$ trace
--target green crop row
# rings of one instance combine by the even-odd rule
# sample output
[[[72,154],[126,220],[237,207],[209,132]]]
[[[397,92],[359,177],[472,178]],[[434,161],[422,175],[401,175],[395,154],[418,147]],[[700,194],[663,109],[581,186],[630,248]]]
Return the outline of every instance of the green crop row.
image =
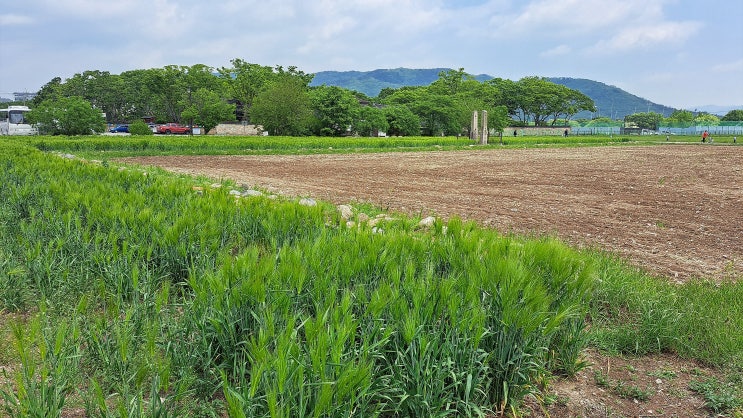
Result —
[[[43,151],[67,152],[98,159],[137,155],[192,155],[255,154],[294,154],[403,151],[425,150],[460,149],[473,147],[475,143],[467,138],[447,137],[389,137],[385,138],[329,137],[233,137],[211,136],[108,136],[70,137],[38,136],[36,137],[17,137],[6,140],[31,145]],[[641,137],[596,135],[597,136],[541,136],[491,137],[489,147],[502,147],[577,146],[619,144],[651,144],[664,141],[656,136]],[[673,142],[698,142],[699,138],[691,137],[673,136]],[[732,142],[732,138],[717,138],[718,143]]]

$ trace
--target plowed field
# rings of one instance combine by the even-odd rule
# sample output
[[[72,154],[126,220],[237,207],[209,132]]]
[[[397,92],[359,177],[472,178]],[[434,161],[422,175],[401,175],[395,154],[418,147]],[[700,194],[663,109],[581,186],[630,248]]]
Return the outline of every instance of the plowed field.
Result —
[[[574,245],[598,248],[617,253],[635,265],[671,280],[685,281],[695,276],[717,279],[740,278],[743,271],[743,147],[703,145],[683,145],[524,149],[474,149],[466,151],[404,152],[286,156],[181,156],[128,158],[122,160],[147,165],[155,165],[174,172],[204,175],[219,179],[229,178],[247,187],[259,187],[286,195],[312,197],[337,203],[370,202],[393,211],[446,217],[456,215],[502,231],[523,234],[553,234]]]

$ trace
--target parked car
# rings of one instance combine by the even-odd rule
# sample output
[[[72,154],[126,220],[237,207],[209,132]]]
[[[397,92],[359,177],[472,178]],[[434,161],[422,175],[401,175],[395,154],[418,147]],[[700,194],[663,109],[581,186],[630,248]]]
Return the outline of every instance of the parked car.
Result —
[[[122,124],[115,126],[116,127],[110,129],[109,132],[114,133],[128,133],[129,131],[129,126],[126,124]]]
[[[177,123],[166,123],[157,127],[156,133],[161,134],[187,134],[191,133],[191,128],[187,126],[181,125]]]

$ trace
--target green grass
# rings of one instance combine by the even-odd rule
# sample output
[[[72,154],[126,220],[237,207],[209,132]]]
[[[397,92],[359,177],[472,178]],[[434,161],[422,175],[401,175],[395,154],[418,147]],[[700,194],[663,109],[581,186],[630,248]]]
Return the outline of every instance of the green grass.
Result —
[[[627,383],[620,380],[610,380],[602,371],[595,371],[594,378],[598,386],[609,390],[618,396],[627,399],[634,399],[640,401],[647,401],[656,392],[651,388],[643,389],[636,385]]]
[[[263,197],[235,200],[225,187],[194,192],[193,184],[207,185],[213,181],[177,176],[158,170],[131,170],[50,156],[39,149],[93,156],[132,153],[202,153],[263,152],[243,138],[218,138],[206,146],[189,139],[118,139],[45,137],[0,142],[0,301],[1,361],[14,372],[0,399],[6,412],[12,415],[54,414],[74,400],[91,415],[230,416],[345,416],[349,414],[388,416],[474,416],[515,409],[552,374],[571,375],[586,366],[579,354],[588,344],[609,352],[629,354],[671,352],[728,370],[729,381],[740,381],[743,365],[743,285],[740,281],[715,284],[700,280],[678,285],[647,276],[603,254],[574,250],[551,238],[528,239],[502,235],[462,220],[437,221],[430,230],[416,228],[417,219],[396,215],[394,221],[383,221],[384,235],[365,227],[349,229],[331,204],[305,207],[293,201]],[[332,139],[270,139],[285,142],[283,152],[324,152]],[[345,151],[393,149],[392,142],[362,145],[346,138],[333,147]],[[454,149],[465,146],[414,139],[394,149]],[[717,391],[705,396],[718,401],[721,412],[739,406],[740,394]],[[616,390],[630,397],[644,396],[644,390],[620,385]],[[540,146],[538,142],[511,146]]]
[[[729,377],[723,381],[713,378],[708,378],[700,380],[695,380],[690,383],[689,388],[695,392],[699,393],[704,398],[706,406],[713,412],[717,414],[735,411],[738,417],[743,411],[743,392],[741,389],[743,383],[743,379],[739,376]]]
[[[640,354],[667,352],[674,352],[685,358],[693,358],[717,367],[730,367],[743,369],[743,333],[735,331],[743,328],[743,280],[734,280],[718,283],[702,280],[693,280],[682,285],[671,283],[664,279],[651,277],[641,272],[625,267],[616,260],[606,259],[600,266],[602,280],[594,293],[589,314],[592,320],[592,328],[589,334],[593,345],[610,352]]]
[[[473,141],[463,137],[392,137],[388,138],[274,137],[168,136],[133,136],[121,137],[99,136],[76,137],[38,136],[34,137],[11,137],[6,140],[29,144],[43,151],[54,151],[73,154],[92,159],[102,159],[141,155],[236,155],[259,154],[310,154],[323,153],[424,151],[470,149],[475,146]],[[607,145],[647,145],[666,144],[663,136],[622,136],[618,135],[572,136],[566,138],[561,136],[529,136],[511,137],[504,135],[502,144],[499,137],[491,137],[489,145],[476,148],[567,147]],[[700,140],[695,136],[671,136],[671,143],[696,143]],[[732,144],[732,137],[720,137],[715,139],[715,144]]]

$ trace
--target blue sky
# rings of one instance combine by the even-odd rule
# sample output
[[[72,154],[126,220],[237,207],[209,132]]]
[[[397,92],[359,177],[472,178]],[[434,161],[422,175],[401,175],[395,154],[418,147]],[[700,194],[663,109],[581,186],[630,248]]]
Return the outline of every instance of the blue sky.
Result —
[[[364,71],[382,68],[464,68],[466,72],[512,79],[531,76],[587,78],[613,85],[654,102],[678,108],[692,108],[706,105],[743,106],[743,1],[737,0],[359,0],[14,0],[4,0],[0,12],[0,96],[9,97],[12,91],[35,91],[56,76],[65,79],[86,70],[102,70],[117,74],[127,70],[179,65],[205,64],[216,68],[228,66],[234,57],[263,65],[295,66],[306,72],[354,70]]]

